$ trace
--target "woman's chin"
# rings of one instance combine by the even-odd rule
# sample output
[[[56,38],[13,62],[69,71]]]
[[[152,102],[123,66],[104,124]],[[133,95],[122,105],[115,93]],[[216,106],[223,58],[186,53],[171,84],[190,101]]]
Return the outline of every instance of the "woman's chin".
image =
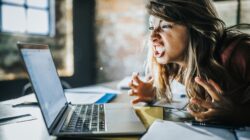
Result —
[[[156,60],[158,64],[162,64],[163,65],[168,63],[168,60],[165,58],[156,58]]]

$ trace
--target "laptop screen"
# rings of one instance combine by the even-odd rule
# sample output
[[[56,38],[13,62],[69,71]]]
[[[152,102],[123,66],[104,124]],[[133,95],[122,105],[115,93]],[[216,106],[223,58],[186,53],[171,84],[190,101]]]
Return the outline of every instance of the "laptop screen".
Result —
[[[63,91],[63,89],[59,78],[49,49],[43,49],[23,48],[21,49],[20,50],[25,64],[31,81],[34,89],[36,93],[44,118],[46,122],[47,127],[50,128],[51,125],[60,111],[64,106],[67,101]]]

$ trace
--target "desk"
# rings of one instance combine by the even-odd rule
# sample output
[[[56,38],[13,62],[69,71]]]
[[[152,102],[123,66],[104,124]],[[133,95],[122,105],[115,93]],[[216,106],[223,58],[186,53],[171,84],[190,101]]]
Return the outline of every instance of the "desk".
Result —
[[[0,126],[0,140],[55,140],[59,138],[52,136],[51,137],[48,133],[43,119],[40,111],[39,107],[33,106],[35,107],[20,107],[20,111],[21,110],[28,112],[33,116],[37,118],[36,120],[22,122],[11,124],[4,125]],[[133,97],[128,96],[127,92],[126,91],[122,91],[121,90],[122,94],[118,94],[117,98],[116,98],[111,102],[117,103],[117,102],[121,103],[126,103],[130,104],[130,102]],[[116,82],[111,82],[113,83],[109,83],[98,85],[96,86],[104,86],[108,88],[115,89],[116,85]],[[139,137],[131,137],[129,138],[118,138],[121,139],[139,139]],[[150,108],[145,108],[148,109]]]

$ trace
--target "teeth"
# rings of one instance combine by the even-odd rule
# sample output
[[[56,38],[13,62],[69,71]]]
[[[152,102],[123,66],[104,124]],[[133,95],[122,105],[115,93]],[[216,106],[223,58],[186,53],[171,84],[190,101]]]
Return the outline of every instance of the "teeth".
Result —
[[[156,51],[158,51],[160,53],[165,51],[166,50],[165,47],[156,47]]]

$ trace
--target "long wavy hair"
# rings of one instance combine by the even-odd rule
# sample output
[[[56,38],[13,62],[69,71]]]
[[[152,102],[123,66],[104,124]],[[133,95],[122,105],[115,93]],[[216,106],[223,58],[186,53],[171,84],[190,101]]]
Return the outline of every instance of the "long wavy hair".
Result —
[[[172,97],[170,86],[170,81],[176,79],[185,85],[187,93],[189,97],[197,97],[201,99],[211,99],[203,88],[196,83],[193,79],[197,76],[201,77],[205,79],[211,79],[218,83],[222,87],[223,91],[229,89],[229,85],[232,81],[228,73],[225,69],[215,58],[215,50],[218,44],[222,45],[221,42],[227,31],[225,25],[223,21],[219,19],[216,11],[211,1],[209,0],[149,0],[146,7],[149,14],[150,15],[156,16],[164,20],[169,21],[186,26],[188,30],[189,36],[189,45],[184,54],[184,61],[186,65],[185,67],[181,67],[180,65],[172,63],[164,65],[158,64],[153,56],[152,49],[154,47],[149,47],[148,58],[147,62],[146,73],[151,74],[154,79],[154,85],[157,90],[157,97],[160,99],[164,99],[171,103]]]

